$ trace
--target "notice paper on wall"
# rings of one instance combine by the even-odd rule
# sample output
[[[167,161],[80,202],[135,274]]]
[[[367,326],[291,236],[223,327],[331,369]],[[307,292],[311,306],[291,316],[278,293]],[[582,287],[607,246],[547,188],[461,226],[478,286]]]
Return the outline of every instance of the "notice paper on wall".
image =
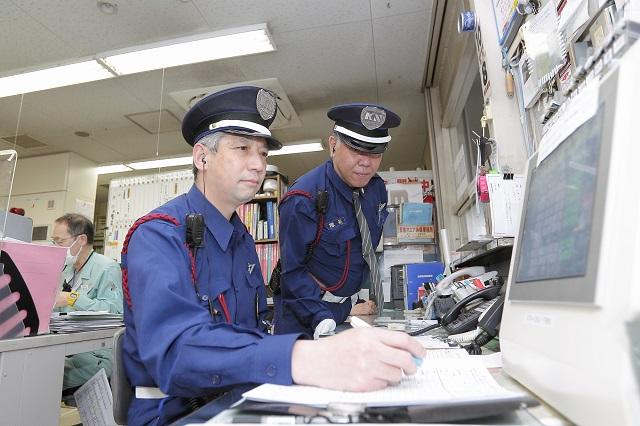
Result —
[[[491,234],[493,238],[506,237],[514,237],[518,230],[524,195],[525,183],[525,177],[522,175],[512,175],[507,178],[501,174],[486,174],[489,191],[491,222]]]

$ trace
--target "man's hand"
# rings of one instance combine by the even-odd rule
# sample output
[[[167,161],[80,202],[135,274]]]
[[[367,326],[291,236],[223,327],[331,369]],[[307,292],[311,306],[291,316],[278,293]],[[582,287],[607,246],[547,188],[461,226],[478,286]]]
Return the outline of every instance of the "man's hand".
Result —
[[[351,309],[350,315],[372,315],[377,313],[377,307],[375,303],[370,300],[365,301],[367,302],[355,304]]]
[[[377,328],[359,328],[345,331],[333,336],[318,340],[301,340],[295,343],[292,354],[292,377],[295,384],[312,385],[332,389],[355,391],[369,391],[383,388],[390,384],[399,383],[404,374],[416,374],[417,368],[412,356],[423,358],[426,350],[417,341],[405,333]]]
[[[57,294],[56,298],[55,307],[64,307],[68,305],[68,297],[70,294],[70,292],[61,291]]]
[[[332,319],[323,319],[316,327],[314,333],[314,340],[318,340],[321,335],[325,335],[329,333],[334,331],[336,326],[336,322]]]

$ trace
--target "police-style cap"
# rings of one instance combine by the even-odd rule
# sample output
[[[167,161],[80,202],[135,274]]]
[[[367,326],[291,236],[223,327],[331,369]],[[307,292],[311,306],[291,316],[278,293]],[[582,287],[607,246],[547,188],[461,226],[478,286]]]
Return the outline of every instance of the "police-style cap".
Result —
[[[391,139],[388,129],[399,126],[401,120],[394,112],[380,105],[355,103],[357,104],[347,104],[335,106],[330,109],[327,114],[330,119],[335,121],[334,131],[339,133],[344,137],[340,139],[352,148],[361,151],[369,153],[383,153]]]
[[[272,92],[258,87],[248,86],[239,86],[213,93],[208,95],[196,103],[186,114],[182,123],[182,133],[185,140],[192,146],[205,136],[218,132],[246,135],[256,137],[262,137],[266,139],[269,149],[276,150],[281,148],[282,144],[272,136],[269,127],[274,121],[277,110],[276,95]]]

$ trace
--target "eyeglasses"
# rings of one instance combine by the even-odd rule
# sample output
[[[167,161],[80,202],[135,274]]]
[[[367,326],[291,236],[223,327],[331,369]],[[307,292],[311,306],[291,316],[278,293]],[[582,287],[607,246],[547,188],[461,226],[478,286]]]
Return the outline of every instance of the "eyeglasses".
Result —
[[[74,239],[78,236],[71,236],[69,237],[57,239],[52,238],[50,241],[53,245],[58,246],[62,246],[66,240]]]

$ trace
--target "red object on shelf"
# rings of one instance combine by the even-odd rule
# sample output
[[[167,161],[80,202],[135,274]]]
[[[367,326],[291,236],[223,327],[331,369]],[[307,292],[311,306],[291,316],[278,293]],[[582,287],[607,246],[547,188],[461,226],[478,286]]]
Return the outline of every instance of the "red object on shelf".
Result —
[[[25,214],[25,210],[22,208],[15,207],[11,207],[9,210],[10,213],[12,213],[22,216],[26,215]]]

